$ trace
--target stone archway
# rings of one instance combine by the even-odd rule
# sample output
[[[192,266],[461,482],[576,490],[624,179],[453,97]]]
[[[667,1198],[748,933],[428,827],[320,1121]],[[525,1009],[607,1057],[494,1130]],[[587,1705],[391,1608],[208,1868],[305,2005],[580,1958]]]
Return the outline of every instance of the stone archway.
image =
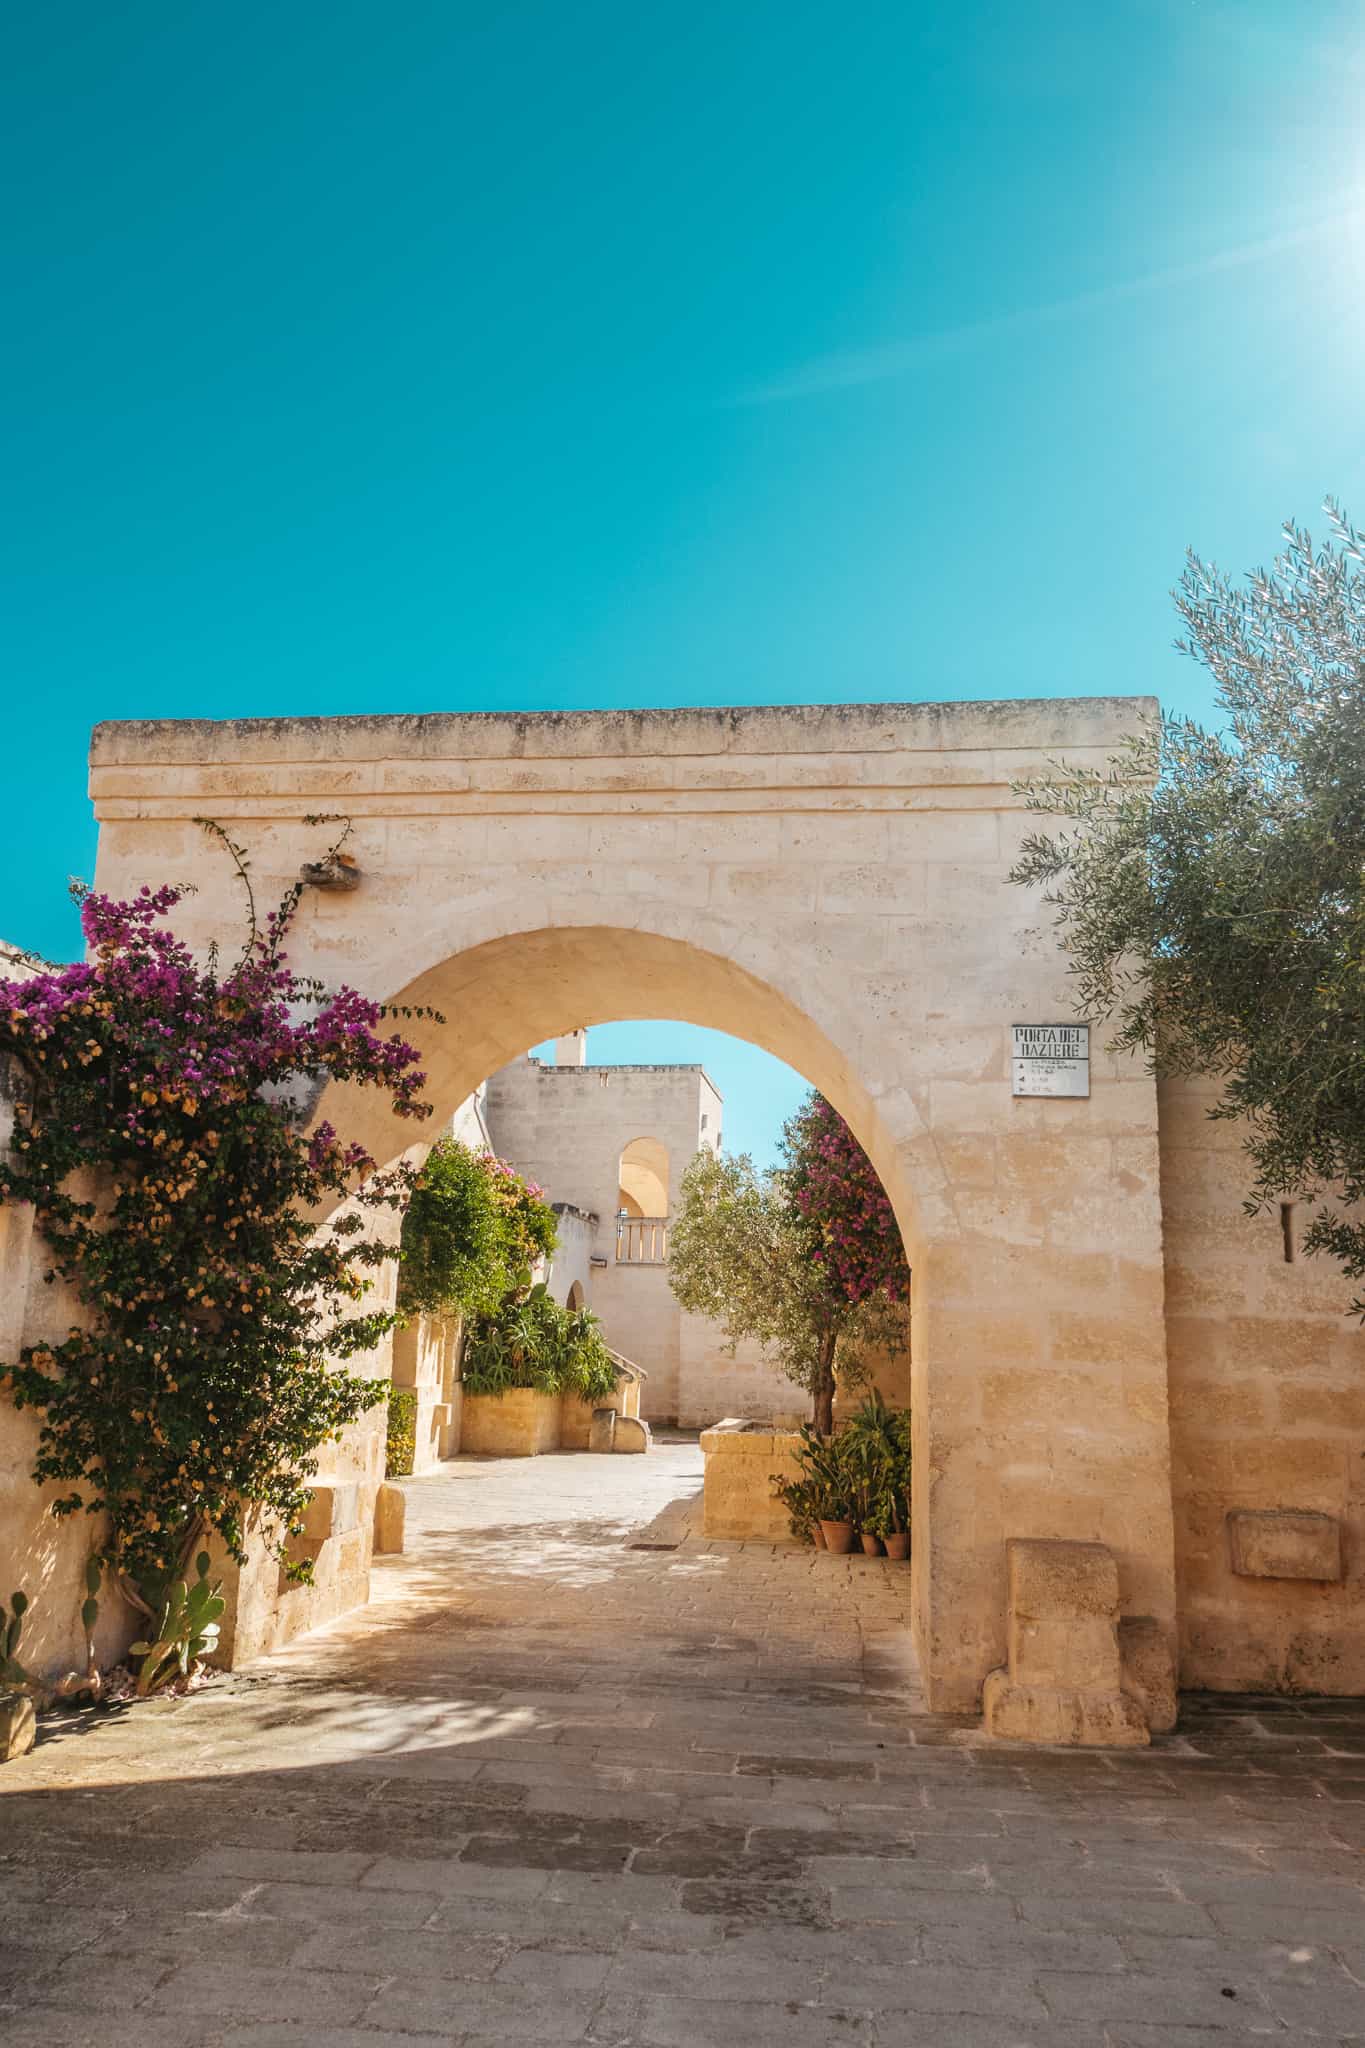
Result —
[[[618,1167],[618,1182],[622,1208],[635,1218],[662,1218],[668,1215],[670,1207],[671,1163],[668,1147],[655,1137],[638,1137],[629,1141],[621,1152]]]
[[[886,1183],[915,1266],[915,1605],[918,1642],[933,1705],[969,1709],[1004,1652],[1007,1538],[1076,1538],[1107,1545],[1117,1560],[1121,1608],[1172,1635],[1174,1603],[1156,1100],[1150,1076],[1097,1055],[1086,1100],[1019,1100],[1010,1092],[1010,1026],[1068,1017],[1071,991],[1044,909],[1005,880],[1027,818],[1010,785],[1054,757],[1100,762],[1150,706],[1144,699],[1016,704],[110,725],[95,732],[91,779],[101,826],[98,885],[117,892],[169,877],[198,883],[183,924],[202,943],[236,924],[232,879],[192,821],[209,812],[251,846],[258,889],[284,889],[319,848],[306,814],[346,812],[359,886],[309,896],[293,952],[307,970],[390,1000],[435,1004],[449,1021],[425,1034],[433,1100],[449,1108],[497,1066],[553,1032],[624,1016],[671,1016],[749,1037],[807,1076],[849,1119]],[[387,1158],[411,1140],[360,1099],[328,1110]]]

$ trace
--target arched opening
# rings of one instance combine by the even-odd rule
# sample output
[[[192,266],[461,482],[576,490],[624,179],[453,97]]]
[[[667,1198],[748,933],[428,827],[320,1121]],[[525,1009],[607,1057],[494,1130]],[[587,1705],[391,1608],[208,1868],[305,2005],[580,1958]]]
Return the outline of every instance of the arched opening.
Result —
[[[668,1017],[730,1033],[773,1054],[819,1090],[844,1117],[868,1153],[889,1195],[912,1264],[928,1230],[937,1237],[958,1235],[945,1175],[921,1113],[905,1088],[884,1089],[877,1077],[860,1073],[856,1059],[865,1024],[854,1009],[819,1022],[776,984],[692,940],[639,929],[600,925],[526,929],[503,933],[436,961],[385,995],[395,1005],[438,1010],[446,1021],[403,1020],[403,1034],[419,1047],[427,1077],[426,1092],[441,1125],[491,1074],[562,1031],[566,1015],[586,1027],[632,1017]],[[348,1089],[330,1092],[318,1111],[355,1136],[381,1163],[425,1147],[427,1129],[393,1118],[372,1093]],[[800,962],[783,962],[782,981],[800,987]]]
[[[665,1218],[669,1212],[669,1157],[667,1149],[659,1139],[640,1137],[630,1141],[622,1150],[618,1168],[619,1211],[632,1218]]]
[[[918,1248],[957,1231],[939,1156],[918,1105],[906,1089],[859,1071],[859,1053],[870,1040],[865,1021],[851,1004],[843,1015],[828,981],[822,981],[820,1022],[784,990],[810,984],[799,959],[780,962],[782,987],[694,940],[633,928],[596,925],[507,930],[433,962],[385,996],[395,1006],[438,1011],[445,1022],[419,1016],[403,1020],[402,1031],[420,1050],[437,1129],[490,1077],[562,1032],[568,1019],[579,1029],[629,1018],[668,1018],[729,1033],[759,1047],[792,1068],[838,1110],[866,1150],[888,1194],[912,1269],[922,1270]],[[346,1090],[346,1100],[323,1100],[318,1112],[361,1141],[379,1162],[425,1154],[427,1128],[393,1118],[372,1094]],[[920,1610],[930,1591],[929,1510],[931,1472],[927,1438],[912,1462],[913,1602]],[[911,1308],[912,1412],[923,1412],[925,1289],[918,1288]],[[615,1266],[626,1275],[651,1270]]]
[[[575,1280],[571,1286],[566,1301],[566,1306],[571,1312],[582,1309],[584,1305],[584,1291],[581,1283]]]

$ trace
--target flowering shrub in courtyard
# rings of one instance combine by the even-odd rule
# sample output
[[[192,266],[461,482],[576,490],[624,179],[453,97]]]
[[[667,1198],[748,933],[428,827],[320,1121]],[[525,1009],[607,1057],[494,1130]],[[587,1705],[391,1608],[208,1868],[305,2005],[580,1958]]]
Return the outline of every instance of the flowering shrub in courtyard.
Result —
[[[451,1137],[436,1142],[420,1173],[403,1222],[398,1304],[404,1312],[467,1317],[493,1314],[509,1294],[530,1286],[534,1264],[553,1254],[557,1243],[556,1220],[540,1189],[490,1152],[478,1153]]]
[[[258,925],[244,852],[206,820],[232,857],[247,892],[248,930],[241,956],[225,969],[214,952],[202,965],[163,923],[183,893],[172,886],[144,890],[130,903],[86,892],[80,910],[89,957],[83,962],[0,983],[0,1045],[26,1077],[11,1154],[0,1166],[0,1200],[32,1203],[54,1276],[72,1286],[88,1324],[0,1366],[0,1385],[42,1417],[34,1479],[59,1485],[54,1513],[109,1516],[108,1561],[124,1594],[152,1615],[210,1530],[240,1559],[248,1522],[258,1519],[279,1552],[300,1522],[319,1448],[383,1395],[385,1385],[354,1376],[338,1363],[372,1348],[395,1319],[364,1304],[372,1269],[397,1251],[369,1239],[365,1212],[404,1204],[413,1178],[404,1168],[380,1173],[364,1149],[307,1117],[325,1081],[383,1089],[399,1117],[425,1117],[415,1048],[380,1029],[385,1012],[351,988],[328,991],[291,970],[283,948],[301,890]],[[336,1212],[325,1227],[310,1220],[319,1207]]]

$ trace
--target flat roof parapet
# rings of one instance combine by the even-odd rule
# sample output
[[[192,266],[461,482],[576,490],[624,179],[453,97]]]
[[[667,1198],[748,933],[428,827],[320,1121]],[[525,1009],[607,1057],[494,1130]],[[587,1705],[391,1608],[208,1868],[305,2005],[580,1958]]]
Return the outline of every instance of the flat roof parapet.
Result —
[[[1106,766],[1125,736],[1157,712],[1155,699],[1134,697],[980,702],[563,713],[389,715],[300,719],[131,721],[100,724],[91,737],[90,790],[99,819],[287,818],[343,810],[348,817],[515,817],[553,812],[566,816],[713,815],[811,811],[1022,807],[1012,786],[1045,772],[1059,757],[1074,765]]]
[[[909,751],[1047,745],[1109,746],[1158,709],[1155,697],[1092,697],[511,713],[488,712],[104,721],[93,728],[91,766],[255,761],[277,762],[542,758],[780,752]]]

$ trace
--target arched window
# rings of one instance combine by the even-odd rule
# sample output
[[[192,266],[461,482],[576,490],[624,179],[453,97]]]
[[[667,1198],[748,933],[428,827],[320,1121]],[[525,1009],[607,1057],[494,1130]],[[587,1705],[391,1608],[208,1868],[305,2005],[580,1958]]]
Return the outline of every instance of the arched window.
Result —
[[[625,1147],[620,1155],[618,1208],[631,1217],[663,1218],[668,1214],[669,1194],[669,1164],[667,1148],[656,1138],[636,1138]]]
[[[582,1309],[584,1305],[584,1293],[581,1283],[575,1279],[570,1288],[565,1306],[570,1312]]]

